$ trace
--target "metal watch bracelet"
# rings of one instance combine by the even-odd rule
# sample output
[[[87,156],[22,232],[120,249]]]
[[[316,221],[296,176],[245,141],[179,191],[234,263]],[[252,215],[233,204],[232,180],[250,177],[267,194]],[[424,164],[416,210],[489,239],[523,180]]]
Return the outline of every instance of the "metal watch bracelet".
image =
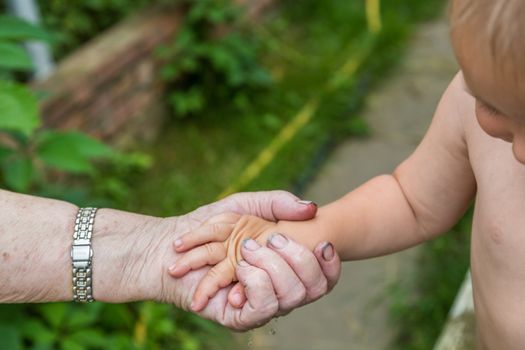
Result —
[[[72,261],[73,293],[73,301],[85,303],[94,301],[92,290],[92,260],[93,252],[91,244],[91,240],[93,229],[94,220],[97,208],[85,207],[87,208],[80,208],[77,214],[74,230],[71,254]]]

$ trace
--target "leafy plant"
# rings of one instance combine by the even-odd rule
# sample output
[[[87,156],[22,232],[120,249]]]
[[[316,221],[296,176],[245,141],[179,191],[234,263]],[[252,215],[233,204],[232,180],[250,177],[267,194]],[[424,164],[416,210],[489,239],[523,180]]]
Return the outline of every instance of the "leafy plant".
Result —
[[[213,349],[224,349],[228,339],[222,331],[211,323],[191,314],[178,311],[169,305],[149,303],[121,304],[109,304],[97,303],[82,305],[67,303],[54,303],[37,305],[0,305],[0,336],[2,349],[11,350],[27,348],[40,349],[171,349],[197,350],[202,348]],[[206,337],[199,338],[194,335],[202,332],[213,337],[213,343]]]
[[[0,163],[2,182],[10,189],[21,192],[26,192],[31,189],[35,190],[36,183],[41,182],[46,178],[46,170],[51,169],[80,174],[86,174],[94,172],[91,161],[98,158],[108,158],[114,153],[111,149],[96,140],[77,132],[67,132],[39,129],[41,122],[39,118],[37,98],[26,86],[10,79],[14,72],[28,70],[32,68],[31,60],[18,42],[25,39],[49,40],[50,36],[47,32],[35,26],[13,17],[7,16],[0,16],[0,54],[0,69],[4,78],[0,83]]]
[[[260,66],[257,60],[258,45],[256,40],[238,31],[240,15],[240,9],[230,1],[222,0],[186,0],[189,9],[182,26],[174,43],[159,50],[159,57],[165,61],[161,74],[162,78],[168,82],[171,88],[168,97],[169,103],[175,115],[181,118],[203,111],[206,107],[232,99],[242,105],[243,97],[251,90],[268,86],[271,82],[271,78],[265,69]]]
[[[55,185],[65,175],[83,175],[89,177],[96,192],[109,193],[121,201],[128,195],[128,189],[119,177],[131,168],[149,167],[150,158],[141,153],[123,154],[84,134],[74,131],[60,131],[42,128],[39,116],[37,99],[28,87],[11,79],[16,72],[30,69],[32,65],[24,50],[17,45],[19,40],[48,38],[48,34],[43,30],[12,17],[0,16],[0,69],[3,73],[0,82],[0,182],[8,188],[20,192],[44,194],[54,197],[66,198],[78,204],[85,203],[87,197],[93,205],[92,197],[82,187],[75,189],[70,185],[64,186]],[[223,348],[227,339],[218,327],[193,315],[177,310],[169,305],[149,303],[124,304],[118,305],[96,303],[88,305],[79,305],[68,303],[56,303],[37,305],[0,305],[0,348],[9,350],[26,348],[39,349],[175,349],[196,350],[204,348],[214,349],[212,342]],[[98,160],[107,160],[107,167],[100,169],[93,163]],[[3,56],[1,49],[12,54]],[[199,339],[196,334],[208,335]],[[211,342],[208,336],[214,336]]]
[[[18,40],[29,39],[36,39],[50,42],[51,39],[51,35],[37,27],[21,20],[15,17],[3,15],[5,16],[0,16],[0,77],[5,76],[9,73],[10,70],[26,70],[32,68],[32,63],[22,47],[17,42]]]

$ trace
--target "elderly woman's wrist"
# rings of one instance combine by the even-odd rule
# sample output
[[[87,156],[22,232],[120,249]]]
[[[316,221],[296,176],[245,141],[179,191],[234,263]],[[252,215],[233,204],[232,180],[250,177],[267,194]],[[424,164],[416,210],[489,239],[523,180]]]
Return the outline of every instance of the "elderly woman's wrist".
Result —
[[[169,232],[169,228],[165,219],[108,209],[100,209],[97,214],[93,236],[93,297],[98,301],[118,303],[142,300],[156,300],[162,286],[159,282],[161,271],[155,271],[155,267],[158,266],[161,256],[165,254],[164,242]]]

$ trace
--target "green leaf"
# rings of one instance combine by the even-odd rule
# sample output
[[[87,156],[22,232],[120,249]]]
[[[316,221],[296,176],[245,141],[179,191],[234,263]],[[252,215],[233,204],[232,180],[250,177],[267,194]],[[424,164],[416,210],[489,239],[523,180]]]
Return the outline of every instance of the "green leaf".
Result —
[[[69,146],[74,148],[82,155],[89,158],[104,158],[112,156],[114,152],[111,148],[98,140],[80,132],[72,131],[68,131],[64,132],[60,131],[48,131],[40,135],[41,143]]]
[[[33,174],[33,167],[32,163],[30,159],[22,155],[17,154],[6,161],[3,165],[3,170],[4,180],[6,184],[9,188],[18,192],[26,192],[31,182]]]
[[[72,313],[68,315],[68,320],[67,325],[69,330],[76,330],[82,327],[86,327],[91,325],[97,321],[100,311],[103,305],[99,303],[92,303],[88,305],[80,305],[83,307],[78,307],[72,308]]]
[[[85,350],[85,347],[82,345],[70,339],[66,338],[60,342],[60,349],[65,350]]]
[[[187,91],[180,91],[172,93],[169,98],[169,101],[179,115],[182,116],[199,111],[203,108],[205,104],[205,100],[202,91],[198,87],[194,87]]]
[[[25,135],[28,136],[39,126],[40,122],[38,115],[38,107],[37,100],[25,86],[15,83],[0,81],[0,129],[19,131]]]
[[[33,65],[27,53],[24,48],[17,44],[10,43],[4,42],[0,42],[0,68],[8,69],[25,70],[29,70],[33,68]]]
[[[32,347],[31,346],[31,350],[53,350],[53,348],[52,344],[39,344]]]
[[[127,335],[120,334],[116,334],[108,338],[108,340],[107,349],[118,350],[122,349],[123,350],[137,349],[137,348],[134,344],[131,337]]]
[[[75,173],[91,173],[93,170],[90,161],[96,158],[108,158],[114,154],[113,150],[99,141],[78,132],[61,132],[49,131],[42,135],[38,142],[37,151],[38,157],[47,165],[54,168]]]
[[[23,335],[35,343],[35,345],[52,345],[56,338],[56,334],[45,326],[42,321],[34,319],[27,319],[23,324],[21,330]]]
[[[0,146],[0,163],[4,162],[3,161],[14,153],[14,150],[10,148],[5,147],[1,145]]]
[[[2,349],[17,350],[22,348],[22,340],[20,336],[19,332],[15,327],[9,326],[0,325],[0,337]]]
[[[131,312],[128,304],[106,304],[100,314],[100,319],[104,326],[110,328],[126,328],[132,330],[134,322],[134,317]]]
[[[156,320],[154,325],[152,325],[151,330],[151,336],[159,338],[166,337],[172,334],[173,334],[176,329],[174,322],[171,318],[158,318],[160,319]]]
[[[108,348],[108,341],[107,336],[101,330],[95,329],[91,329],[87,328],[89,329],[84,329],[74,333],[69,336],[68,339],[78,344],[82,344],[83,348],[96,348],[101,349]]]
[[[0,18],[0,39],[15,40],[35,39],[40,40],[47,41],[51,41],[52,37],[48,32],[43,29],[39,27],[14,16],[10,16],[2,15]]]
[[[53,329],[58,329],[63,321],[69,306],[69,304],[63,303],[51,303],[47,304],[38,305],[38,309],[45,320],[50,324]]]

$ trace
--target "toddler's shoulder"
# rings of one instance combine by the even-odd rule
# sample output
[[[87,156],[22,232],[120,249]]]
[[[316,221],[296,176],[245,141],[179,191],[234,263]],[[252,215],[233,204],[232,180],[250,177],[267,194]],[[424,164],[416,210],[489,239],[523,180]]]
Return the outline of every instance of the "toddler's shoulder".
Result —
[[[460,70],[454,78],[445,92],[439,107],[447,110],[448,121],[455,124],[459,127],[462,134],[466,134],[478,124],[475,117],[475,99],[468,91],[462,72]]]

